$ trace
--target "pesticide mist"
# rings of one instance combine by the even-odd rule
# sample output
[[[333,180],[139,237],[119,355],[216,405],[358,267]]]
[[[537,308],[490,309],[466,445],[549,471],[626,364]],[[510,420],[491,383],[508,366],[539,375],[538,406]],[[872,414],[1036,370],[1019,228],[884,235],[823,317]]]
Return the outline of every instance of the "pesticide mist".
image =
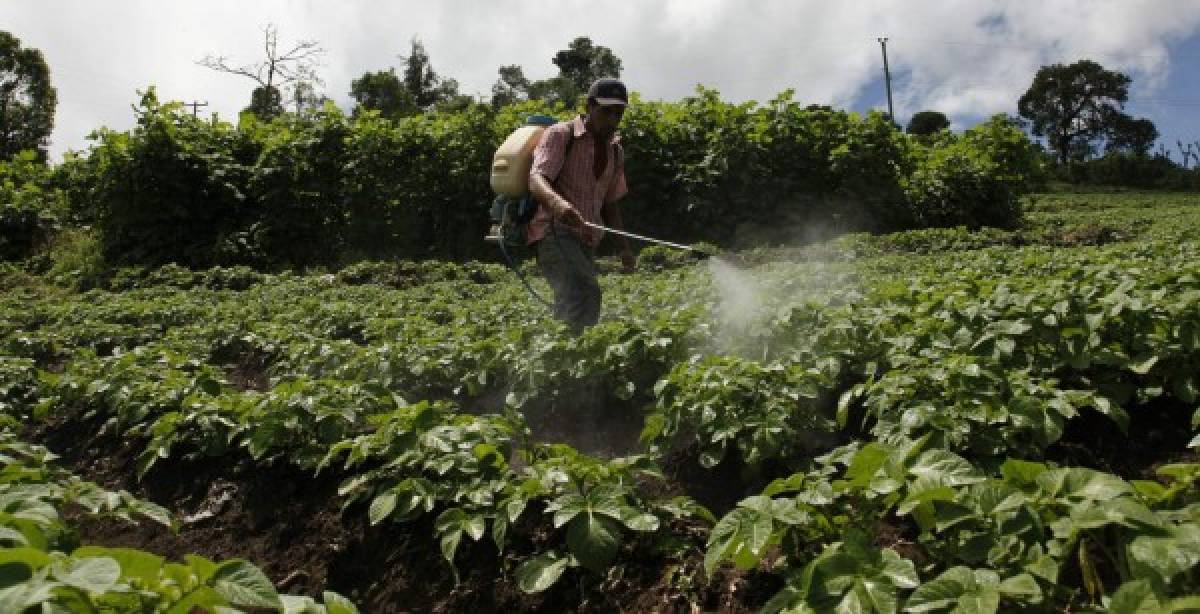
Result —
[[[723,326],[727,328],[745,328],[760,318],[763,310],[763,290],[755,280],[746,272],[740,270],[730,263],[720,258],[714,257],[707,261],[717,295],[717,314]]]
[[[715,257],[706,260],[712,280],[715,300],[714,316],[716,316],[717,329],[712,350],[719,353],[736,353],[736,349],[749,337],[754,336],[754,329],[763,324],[766,317],[766,288],[750,273],[721,258]]]
[[[708,271],[711,278],[714,302],[713,313],[716,327],[710,350],[715,353],[732,354],[759,359],[771,351],[775,335],[781,329],[774,320],[788,317],[793,308],[809,303],[826,304],[832,295],[852,292],[857,283],[842,272],[829,270],[823,262],[777,262],[748,269],[727,260],[715,257],[707,260]]]

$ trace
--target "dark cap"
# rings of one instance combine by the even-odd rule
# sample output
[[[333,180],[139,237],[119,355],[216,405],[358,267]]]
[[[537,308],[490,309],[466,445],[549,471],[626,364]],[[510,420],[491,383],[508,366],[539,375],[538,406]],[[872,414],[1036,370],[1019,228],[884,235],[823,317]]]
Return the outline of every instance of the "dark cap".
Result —
[[[588,91],[587,95],[589,100],[595,100],[597,104],[604,106],[616,105],[620,105],[624,106],[628,105],[628,95],[625,85],[619,80],[611,78],[601,78],[593,82]]]

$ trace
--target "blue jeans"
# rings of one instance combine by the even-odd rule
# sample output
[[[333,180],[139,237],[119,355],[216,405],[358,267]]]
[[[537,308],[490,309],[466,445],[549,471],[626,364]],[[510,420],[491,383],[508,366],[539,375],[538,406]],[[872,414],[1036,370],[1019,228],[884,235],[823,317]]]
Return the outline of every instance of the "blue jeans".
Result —
[[[598,321],[601,304],[601,291],[597,279],[594,250],[583,245],[573,233],[560,229],[552,229],[548,235],[537,243],[537,259],[540,269],[554,292],[554,316],[565,323],[577,333],[586,327],[594,325]]]

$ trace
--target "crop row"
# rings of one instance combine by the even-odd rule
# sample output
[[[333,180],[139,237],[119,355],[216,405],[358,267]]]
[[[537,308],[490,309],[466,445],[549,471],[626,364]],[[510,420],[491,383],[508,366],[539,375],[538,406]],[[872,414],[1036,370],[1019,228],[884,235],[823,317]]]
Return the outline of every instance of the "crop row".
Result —
[[[524,561],[517,582],[529,591],[551,586],[570,566],[603,572],[629,534],[653,533],[680,516],[704,518],[709,514],[689,500],[647,497],[636,484],[657,474],[656,455],[695,442],[705,468],[733,457],[753,468],[802,475],[808,506],[802,514],[763,498],[751,498],[715,527],[707,547],[710,562],[758,563],[766,547],[797,531],[805,546],[789,553],[787,566],[800,574],[782,597],[816,607],[874,579],[835,578],[832,571],[870,559],[897,579],[877,609],[939,610],[945,603],[928,597],[949,582],[979,588],[983,605],[1002,599],[1033,606],[1079,602],[1076,586],[1095,603],[1117,585],[1145,581],[1147,600],[1193,590],[1195,560],[1149,576],[1123,549],[1145,535],[1187,540],[1196,526],[1187,466],[1165,476],[1164,500],[1149,486],[1111,487],[1113,504],[1129,512],[1135,503],[1152,511],[1136,533],[1095,530],[1080,550],[1079,541],[1054,546],[1060,534],[1045,529],[1018,538],[1062,568],[1107,547],[1118,564],[1050,579],[1025,568],[955,555],[931,508],[947,502],[978,508],[970,487],[1006,479],[1002,468],[1039,460],[1072,419],[1094,410],[1127,428],[1131,413],[1156,400],[1189,409],[1195,401],[1200,272],[1194,243],[1147,243],[1067,252],[1035,247],[964,254],[952,263],[936,256],[848,265],[771,265],[756,271],[763,295],[752,315],[740,321],[722,309],[720,288],[699,268],[605,280],[619,315],[577,337],[532,314],[535,308],[518,285],[461,280],[395,291],[374,285],[350,286],[326,278],[278,278],[239,291],[156,287],[115,295],[97,291],[64,300],[3,299],[1,341],[11,357],[0,361],[0,401],[10,417],[92,419],[141,444],[140,471],[149,471],[160,458],[244,454],[254,461],[346,472],[342,493],[349,505],[362,500],[373,523],[433,514],[442,552],[452,564],[463,536],[480,541],[488,534],[501,552],[525,515],[539,515],[551,524],[558,539]],[[607,403],[648,409],[644,439],[650,456],[599,462],[565,447],[527,444],[526,409],[568,401],[582,383],[597,389]],[[894,518],[921,532],[928,561],[919,569],[865,545],[851,529]],[[873,491],[846,474],[867,471],[857,455],[902,454],[887,465],[891,491]],[[1037,501],[1030,513],[1048,525],[1075,509],[1026,484],[1005,483]],[[809,457],[835,437],[874,441],[814,465]],[[958,466],[970,479],[932,479],[911,461]],[[791,528],[762,534],[777,504]],[[730,537],[730,524],[749,527],[749,546]],[[455,408],[494,400],[480,415]],[[1126,482],[1098,472],[1071,479]]]

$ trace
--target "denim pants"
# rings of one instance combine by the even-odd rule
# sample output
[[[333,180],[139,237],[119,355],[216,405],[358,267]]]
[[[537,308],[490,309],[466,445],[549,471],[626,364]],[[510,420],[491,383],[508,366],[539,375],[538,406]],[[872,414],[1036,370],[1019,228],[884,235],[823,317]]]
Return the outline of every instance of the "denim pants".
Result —
[[[572,233],[561,229],[552,229],[550,233],[537,243],[537,260],[541,271],[554,291],[554,316],[565,323],[577,333],[586,327],[594,325],[598,321],[601,304],[601,291],[597,279],[594,250],[583,245],[578,237]]]

